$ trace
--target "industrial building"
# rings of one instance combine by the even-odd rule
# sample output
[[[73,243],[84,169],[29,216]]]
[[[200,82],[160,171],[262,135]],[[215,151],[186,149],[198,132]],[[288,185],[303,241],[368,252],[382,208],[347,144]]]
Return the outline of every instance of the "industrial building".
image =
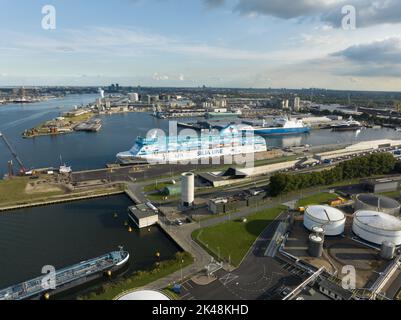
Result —
[[[366,191],[374,193],[392,192],[395,191],[400,190],[401,176],[396,176],[398,177],[389,177],[377,179],[369,179],[361,180],[361,184],[362,184]]]
[[[355,211],[365,210],[372,211],[376,211],[385,213],[396,216],[399,216],[400,212],[400,204],[395,200],[391,198],[379,195],[373,194],[358,194],[355,199],[354,206]]]
[[[129,216],[133,222],[137,225],[138,228],[145,228],[153,225],[157,223],[158,221],[158,213],[156,208],[152,206],[145,204],[137,204],[139,205],[129,207]]]
[[[303,221],[304,225],[308,230],[313,231],[314,227],[322,227],[324,230],[324,234],[328,236],[336,236],[342,234],[344,230],[346,218],[344,214],[341,210],[325,205],[313,205],[307,207],[304,213],[304,219]]]
[[[228,212],[233,211],[239,208],[256,206],[264,200],[267,194],[266,190],[258,189],[251,189],[249,190],[230,197],[210,199],[208,207],[209,207],[209,211],[215,214],[227,213]]]
[[[353,222],[352,229],[355,234],[361,238],[367,241],[378,245],[382,245],[386,241],[392,242],[396,245],[401,245],[401,220],[391,215],[381,212],[364,210],[360,210],[355,212]]]
[[[321,161],[330,160],[335,160],[347,157],[355,156],[376,151],[383,151],[387,149],[391,149],[392,148],[401,146],[401,140],[396,140],[382,139],[384,140],[366,141],[362,142],[351,145],[343,149],[331,151],[320,153],[315,155],[316,159]]]
[[[288,170],[294,168],[298,162],[297,160],[295,161],[290,161],[261,166],[246,168],[241,168],[231,167],[225,171],[219,172],[215,172],[197,173],[200,180],[213,186],[216,187],[233,184],[234,183],[243,181],[243,179],[272,174],[279,171]]]

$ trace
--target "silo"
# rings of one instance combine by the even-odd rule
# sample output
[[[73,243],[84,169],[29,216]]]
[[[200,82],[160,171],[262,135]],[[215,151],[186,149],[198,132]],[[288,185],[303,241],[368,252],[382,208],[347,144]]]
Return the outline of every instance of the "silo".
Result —
[[[323,253],[323,247],[324,241],[323,237],[320,236],[315,234],[311,234],[309,237],[309,246],[308,250],[310,255],[317,258],[321,257]]]
[[[401,220],[391,215],[382,212],[363,210],[355,212],[354,216],[352,229],[355,234],[361,238],[367,241],[380,245],[385,241],[389,241],[394,243],[396,246],[401,245]]]
[[[336,236],[342,234],[344,231],[346,218],[344,214],[341,210],[325,205],[313,205],[306,207],[304,215],[304,225],[308,230],[313,231],[313,227],[319,227],[324,229],[324,234],[327,236]]]
[[[364,210],[373,211],[377,211],[389,214],[395,216],[399,216],[400,212],[400,204],[395,200],[391,198],[379,195],[373,194],[360,194],[356,196],[354,207],[355,211]]]
[[[381,257],[384,259],[389,260],[393,259],[395,255],[396,247],[394,243],[390,241],[385,241],[382,243],[381,252]]]
[[[195,177],[194,173],[190,172],[186,172],[188,173],[183,173],[181,176],[181,184],[182,204],[184,207],[188,207],[192,206],[194,202],[195,182]]]

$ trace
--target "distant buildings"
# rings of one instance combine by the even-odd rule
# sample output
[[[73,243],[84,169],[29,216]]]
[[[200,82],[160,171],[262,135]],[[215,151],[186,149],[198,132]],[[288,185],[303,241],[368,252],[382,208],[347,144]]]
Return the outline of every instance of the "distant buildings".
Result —
[[[130,102],[138,102],[139,100],[139,94],[137,93],[129,93],[128,95]]]
[[[294,102],[294,111],[299,111],[300,109],[300,105],[301,99],[299,97],[295,97]]]

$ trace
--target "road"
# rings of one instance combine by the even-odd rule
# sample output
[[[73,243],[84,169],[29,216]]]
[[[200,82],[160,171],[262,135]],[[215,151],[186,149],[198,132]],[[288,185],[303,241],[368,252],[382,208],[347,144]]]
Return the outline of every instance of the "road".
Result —
[[[275,288],[282,285],[293,287],[301,282],[301,278],[284,269],[282,264],[273,258],[264,256],[264,253],[272,237],[279,222],[285,216],[282,214],[265,229],[255,242],[239,267],[233,271],[226,271],[222,269],[214,273],[217,279],[209,284],[205,285],[197,285],[194,281],[190,280],[183,283],[183,290],[180,296],[181,299],[188,300],[244,300],[271,299]]]

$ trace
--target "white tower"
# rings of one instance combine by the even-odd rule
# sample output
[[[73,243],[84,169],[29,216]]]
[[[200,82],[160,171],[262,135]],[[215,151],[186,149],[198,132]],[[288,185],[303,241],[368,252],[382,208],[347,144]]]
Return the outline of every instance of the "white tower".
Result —
[[[186,172],[188,173],[183,173],[181,176],[181,184],[182,204],[184,207],[188,207],[192,206],[194,202],[195,184],[195,177],[194,173],[190,172]]]

